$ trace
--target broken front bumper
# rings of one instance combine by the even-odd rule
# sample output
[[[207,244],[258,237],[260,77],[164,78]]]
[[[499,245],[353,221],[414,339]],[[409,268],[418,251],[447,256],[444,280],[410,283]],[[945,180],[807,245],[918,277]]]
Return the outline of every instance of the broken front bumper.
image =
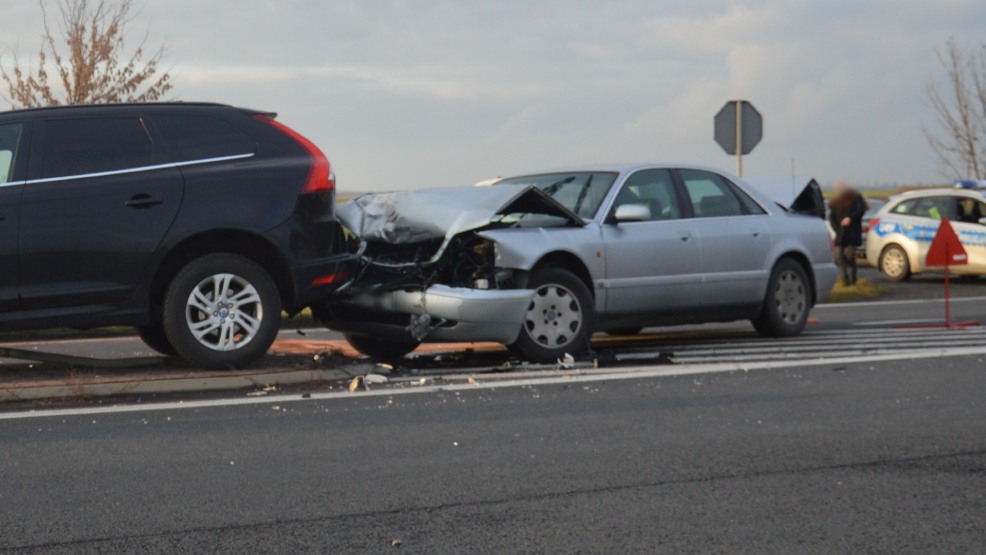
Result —
[[[384,321],[376,322],[365,319],[345,319],[345,306],[333,310],[334,316],[327,326],[338,331],[377,335],[401,335],[424,341],[491,341],[509,344],[516,341],[524,321],[524,317],[535,291],[526,289],[508,290],[458,288],[435,284],[424,291],[397,291],[382,293],[365,293],[346,303],[379,314],[401,314],[410,316],[409,324],[403,325]]]

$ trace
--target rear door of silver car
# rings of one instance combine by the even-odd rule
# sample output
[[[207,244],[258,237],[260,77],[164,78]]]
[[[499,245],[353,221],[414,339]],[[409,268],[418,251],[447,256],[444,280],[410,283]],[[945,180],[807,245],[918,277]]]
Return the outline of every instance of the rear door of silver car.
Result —
[[[706,170],[682,169],[677,171],[694,216],[695,231],[702,248],[702,272],[705,285],[703,295],[705,306],[720,307],[761,303],[771,268],[769,257],[771,248],[771,216],[748,195],[724,177]]]

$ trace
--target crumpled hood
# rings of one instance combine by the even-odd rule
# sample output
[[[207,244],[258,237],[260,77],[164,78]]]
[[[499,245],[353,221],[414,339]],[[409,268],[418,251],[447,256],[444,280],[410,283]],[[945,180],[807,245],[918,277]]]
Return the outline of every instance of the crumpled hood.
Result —
[[[580,218],[541,190],[526,184],[487,186],[483,187],[455,187],[368,194],[336,206],[336,216],[363,241],[375,241],[393,244],[408,244],[443,238],[448,239],[460,233],[487,226],[498,216],[518,213],[554,216],[567,220],[569,225],[586,225]]]

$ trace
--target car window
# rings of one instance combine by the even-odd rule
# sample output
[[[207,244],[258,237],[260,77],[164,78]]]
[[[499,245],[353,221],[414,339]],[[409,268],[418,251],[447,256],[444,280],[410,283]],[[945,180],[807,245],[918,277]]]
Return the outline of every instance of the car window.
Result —
[[[510,178],[497,182],[497,184],[529,184],[537,187],[558,201],[564,206],[582,218],[593,218],[598,211],[601,204],[615,181],[617,174],[610,172],[574,172],[572,173],[556,173],[525,176]]]
[[[966,223],[978,223],[981,218],[986,217],[985,204],[973,198],[962,197],[958,199],[958,216],[957,220]]]
[[[901,202],[894,207],[891,212],[895,214],[908,214],[912,212],[914,208],[917,203],[917,199],[910,199]]]
[[[149,166],[154,163],[152,143],[140,119],[128,117],[110,118],[89,118],[50,120],[41,122],[41,178],[62,177],[131,169]]]
[[[937,197],[926,197],[918,200],[917,204],[914,210],[914,215],[921,217],[939,220],[945,218],[952,220],[957,219],[958,213],[958,200],[954,197],[941,196]]]
[[[650,211],[650,220],[665,220],[681,218],[680,208],[670,170],[664,169],[637,171],[624,184],[617,196],[613,208],[613,212],[622,205],[629,205],[633,204],[646,206]]]
[[[174,150],[179,162],[194,161],[249,154],[253,154],[256,149],[255,142],[242,131],[230,123],[216,117],[174,115],[176,116],[154,116],[153,121],[160,134]]]
[[[22,127],[22,124],[7,124],[5,125],[0,125],[0,184],[6,183],[10,181],[13,173],[13,164]]]
[[[683,181],[696,217],[723,217],[766,213],[755,201],[734,185],[715,173],[701,170],[680,170],[680,175]]]

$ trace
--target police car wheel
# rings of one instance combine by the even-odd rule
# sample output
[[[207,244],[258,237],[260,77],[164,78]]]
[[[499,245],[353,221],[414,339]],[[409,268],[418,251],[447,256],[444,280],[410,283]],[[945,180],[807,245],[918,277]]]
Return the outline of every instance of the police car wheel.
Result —
[[[895,282],[899,282],[908,279],[911,275],[909,260],[905,251],[899,245],[890,245],[884,249],[880,257],[879,266],[882,274],[888,281]]]

